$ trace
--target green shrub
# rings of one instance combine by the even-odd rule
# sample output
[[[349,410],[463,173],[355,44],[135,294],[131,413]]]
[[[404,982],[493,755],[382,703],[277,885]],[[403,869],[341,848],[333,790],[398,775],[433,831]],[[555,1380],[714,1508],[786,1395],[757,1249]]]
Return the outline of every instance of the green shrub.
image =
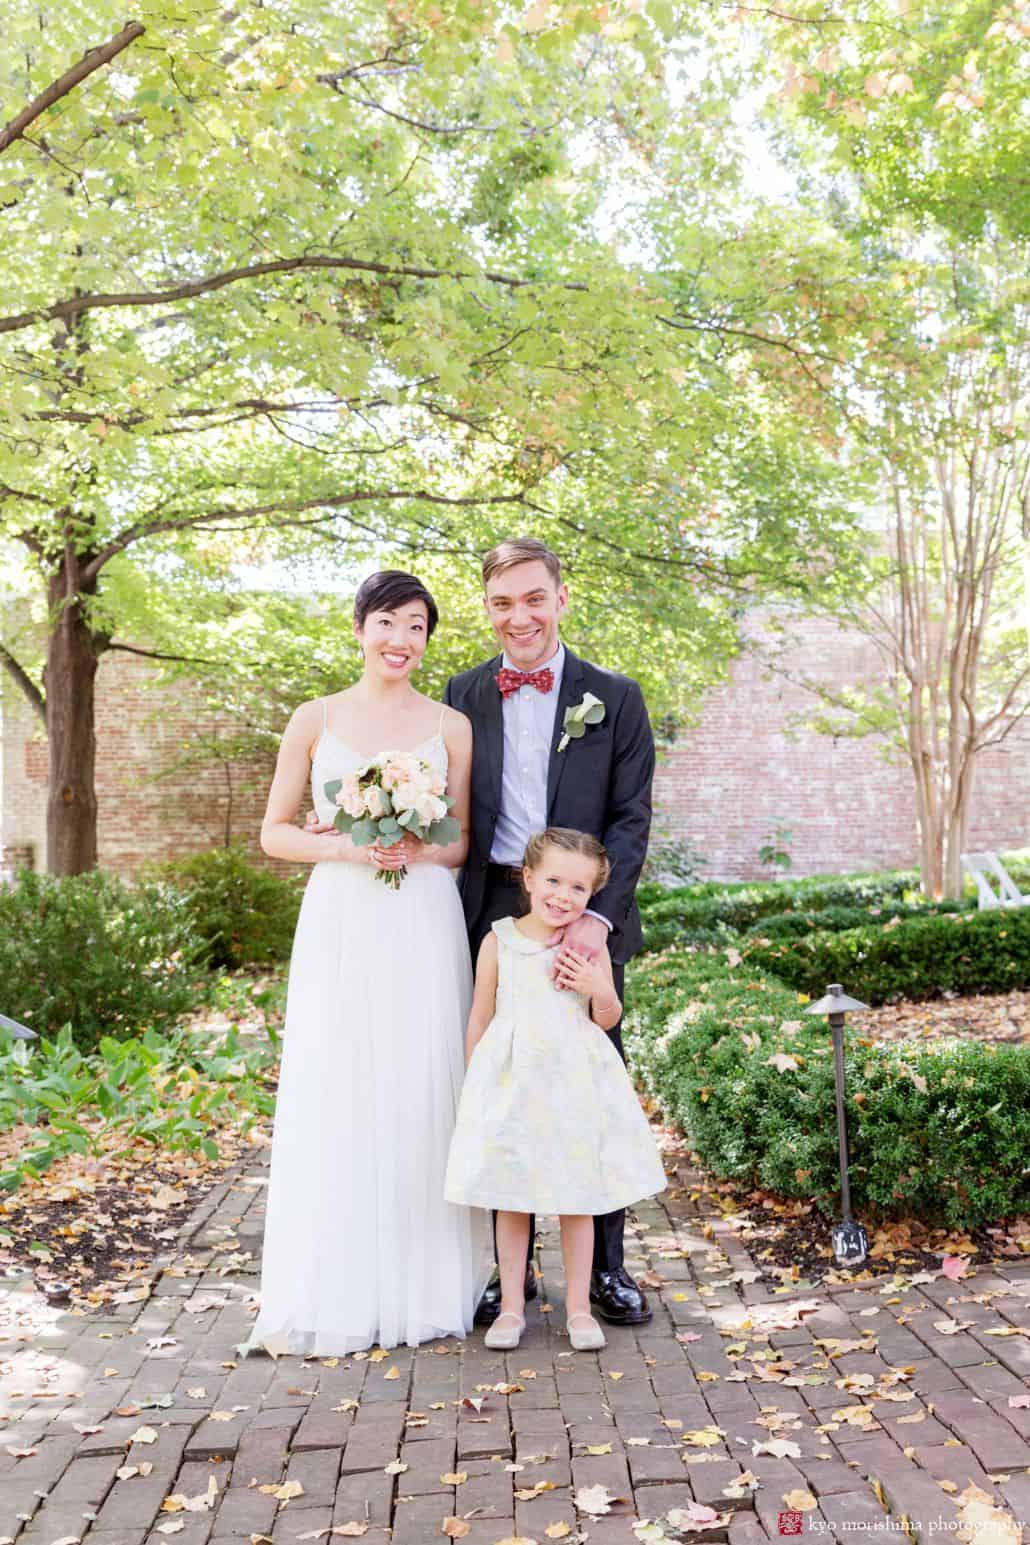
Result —
[[[67,1023],[78,1047],[91,1049],[103,1035],[120,1039],[137,1035],[142,1029],[170,1026],[196,1003],[198,966],[205,950],[182,898],[152,884],[132,889],[102,871],[58,880],[22,869],[11,886],[0,889],[0,1010],[40,1033],[53,1036]]]
[[[680,888],[655,895],[649,891],[641,901],[646,951],[661,950],[671,944],[708,941],[722,933],[745,932],[765,917],[790,911],[841,906],[865,908],[899,900],[918,886],[918,876],[907,872],[853,876],[817,876],[799,880],[727,886],[710,884]]]
[[[831,982],[841,982],[849,994],[875,1005],[903,997],[919,1000],[943,993],[1001,992],[1030,987],[1030,908],[914,917],[881,925],[869,924],[840,933],[818,932],[797,939],[750,943],[746,952],[749,965],[773,973],[794,989],[816,997]]]
[[[243,847],[236,845],[212,849],[197,855],[160,866],[151,872],[180,892],[195,929],[208,947],[210,964],[216,968],[238,969],[249,965],[264,966],[289,960],[302,895],[298,883],[252,863]]]
[[[872,925],[881,925],[895,919],[932,916],[970,910],[968,902],[944,901],[935,904],[887,901],[881,905],[867,908],[839,906],[803,911],[789,911],[763,918],[749,930],[758,939],[777,939],[800,938],[814,932],[839,932]]]
[[[784,1197],[810,1199],[830,1215],[840,1208],[832,1056],[826,1019],[804,1015],[804,1000],[775,978],[754,969],[753,958],[732,967],[726,953],[682,951],[640,960],[633,968],[625,1039],[632,1067],[665,1114],[685,1131],[703,1163],[717,1176],[747,1186],[763,1186]],[[860,1214],[913,1215],[951,1227],[968,1228],[1014,1215],[1030,1206],[1030,1048],[941,1041],[931,1047],[876,1044],[859,1048],[851,1040],[848,1057],[849,1131],[853,1201]]]

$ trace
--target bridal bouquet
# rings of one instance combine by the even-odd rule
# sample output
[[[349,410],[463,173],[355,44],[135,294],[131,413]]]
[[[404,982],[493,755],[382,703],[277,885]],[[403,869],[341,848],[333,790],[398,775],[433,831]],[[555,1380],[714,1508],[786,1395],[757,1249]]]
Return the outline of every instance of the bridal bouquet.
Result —
[[[459,823],[447,813],[454,801],[446,795],[444,774],[412,752],[382,752],[346,778],[330,780],[323,788],[327,799],[338,807],[333,824],[359,847],[376,843],[389,848],[408,835],[439,845],[447,845],[460,837]],[[404,867],[397,870],[378,870],[377,878],[397,889],[408,870]]]

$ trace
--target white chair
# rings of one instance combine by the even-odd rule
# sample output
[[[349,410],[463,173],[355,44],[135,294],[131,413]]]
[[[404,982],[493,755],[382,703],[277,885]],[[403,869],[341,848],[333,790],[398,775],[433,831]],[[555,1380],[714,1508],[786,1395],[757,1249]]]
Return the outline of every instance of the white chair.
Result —
[[[1007,872],[994,851],[987,851],[978,853],[963,854],[961,860],[963,868],[972,875],[977,887],[979,909],[983,910],[1001,907],[1013,907],[1030,906],[1030,895],[1022,894],[1016,884]],[[997,890],[992,888],[992,880]]]

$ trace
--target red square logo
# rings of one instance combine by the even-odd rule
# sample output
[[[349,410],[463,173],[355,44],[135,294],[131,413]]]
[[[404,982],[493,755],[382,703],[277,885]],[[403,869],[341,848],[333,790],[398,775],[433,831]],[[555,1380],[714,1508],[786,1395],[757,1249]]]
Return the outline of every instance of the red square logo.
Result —
[[[778,1531],[781,1536],[797,1536],[803,1533],[803,1514],[798,1511],[786,1511],[778,1513]]]

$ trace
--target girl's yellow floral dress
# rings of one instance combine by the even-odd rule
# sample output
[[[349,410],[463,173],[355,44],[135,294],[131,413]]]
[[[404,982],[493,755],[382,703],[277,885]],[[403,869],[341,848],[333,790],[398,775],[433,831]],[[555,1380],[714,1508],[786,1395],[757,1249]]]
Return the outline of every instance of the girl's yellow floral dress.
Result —
[[[511,917],[493,923],[498,949],[498,985],[495,1015],[472,1055],[464,1081],[445,1180],[445,1200],[467,1206],[546,1214],[602,1215],[664,1190],[666,1181],[658,1150],[621,1058],[606,1033],[591,1021],[586,997],[555,988],[550,976],[558,946],[546,946],[522,934]]]

